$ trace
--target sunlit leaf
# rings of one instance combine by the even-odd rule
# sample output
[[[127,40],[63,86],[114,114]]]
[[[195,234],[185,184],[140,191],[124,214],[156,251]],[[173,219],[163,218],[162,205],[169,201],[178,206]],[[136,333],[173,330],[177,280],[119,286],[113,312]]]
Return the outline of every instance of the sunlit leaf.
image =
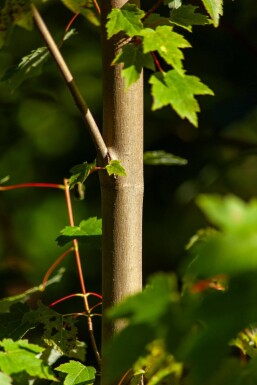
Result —
[[[12,378],[8,375],[4,373],[0,372],[0,381],[1,385],[12,385],[13,383]]]
[[[219,20],[223,13],[223,0],[202,0],[203,3],[207,11],[211,17],[213,21],[214,26],[217,27],[219,24]]]
[[[43,352],[44,348],[34,344],[29,343],[27,340],[20,340],[15,342],[10,339],[5,339],[0,342],[0,346],[4,349],[0,353],[0,368],[4,373],[9,374],[22,372],[24,371],[33,377],[55,381],[58,381],[49,367],[43,363],[43,361],[36,354]]]
[[[66,226],[61,232],[61,234],[56,240],[59,246],[62,246],[69,242],[70,242],[74,239],[77,239],[82,241],[86,241],[89,237],[94,236],[100,236],[102,233],[102,221],[101,219],[97,219],[97,217],[92,217],[88,219],[81,221],[79,226]]]
[[[105,167],[109,175],[111,175],[115,174],[117,176],[126,176],[126,172],[124,168],[119,160],[111,160],[109,164]]]
[[[152,75],[149,81],[152,85],[153,105],[153,110],[155,110],[170,104],[182,119],[187,118],[192,124],[196,126],[198,125],[197,114],[200,110],[199,104],[195,98],[195,95],[213,95],[213,92],[196,77],[187,75],[181,76],[176,70],[172,70],[166,73],[156,73]]]
[[[182,61],[184,57],[183,53],[180,48],[184,48],[191,47],[190,43],[181,35],[173,31],[171,27],[165,25],[163,26],[158,26],[155,30],[150,28],[146,28],[141,32],[141,36],[143,36],[143,52],[148,53],[153,51],[157,51],[160,55],[166,62],[174,67],[180,74],[184,74]]]
[[[127,35],[131,37],[138,35],[143,27],[142,21],[141,20],[145,14],[144,11],[140,10],[136,5],[130,4],[126,4],[121,8],[113,8],[111,12],[109,13],[108,17],[108,21],[106,25],[107,30],[107,34],[109,39],[114,35],[122,31]]]
[[[148,165],[165,165],[169,166],[174,165],[185,165],[188,163],[187,160],[164,151],[148,151],[144,153],[144,163]]]
[[[85,384],[90,385],[94,383],[96,370],[92,367],[83,365],[83,364],[77,361],[72,360],[67,363],[61,365],[54,369],[56,370],[67,374],[64,381],[63,385],[80,385]]]

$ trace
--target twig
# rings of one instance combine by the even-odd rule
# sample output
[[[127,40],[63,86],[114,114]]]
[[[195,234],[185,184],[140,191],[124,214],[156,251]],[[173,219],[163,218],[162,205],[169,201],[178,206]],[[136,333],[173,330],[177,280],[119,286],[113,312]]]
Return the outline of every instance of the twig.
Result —
[[[90,309],[87,297],[87,293],[84,280],[79,250],[78,241],[74,238],[73,244],[78,273],[80,282],[81,289],[83,294],[85,310],[86,310],[89,334],[93,350],[98,364],[99,368],[101,368],[101,359],[98,348],[96,344],[94,333],[93,325],[90,313]],[[64,179],[65,193],[69,219],[70,225],[72,227],[74,227],[74,221],[72,209],[68,179]]]
[[[108,161],[110,160],[110,158],[107,147],[103,139],[99,129],[78,87],[75,82],[71,73],[59,50],[42,18],[35,5],[31,4],[32,13],[37,27],[39,30],[53,58],[58,66],[61,73],[64,78],[67,85],[71,93],[76,104],[89,128],[90,133],[93,141],[97,150],[100,154],[103,160]]]

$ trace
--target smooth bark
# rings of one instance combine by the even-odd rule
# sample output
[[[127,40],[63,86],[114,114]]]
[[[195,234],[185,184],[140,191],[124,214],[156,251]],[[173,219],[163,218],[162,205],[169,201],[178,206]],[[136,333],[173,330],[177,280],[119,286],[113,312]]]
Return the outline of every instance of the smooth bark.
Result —
[[[107,41],[105,25],[107,16],[113,7],[121,7],[127,1],[121,0],[103,1],[101,6],[102,20],[102,45],[103,67],[103,137],[112,159],[119,159],[125,168],[127,176],[115,178],[107,176],[103,171],[100,177],[102,200],[103,233],[102,270],[103,314],[105,316],[106,309],[120,302],[124,298],[133,293],[141,290],[142,284],[142,216],[143,194],[143,84],[142,75],[139,81],[126,90],[124,80],[121,75],[121,65],[111,66],[112,61],[123,45],[128,43],[121,34]],[[103,323],[102,332],[103,348],[107,340],[123,326],[119,323],[110,322],[103,316]],[[103,383],[105,383],[105,356],[103,370]]]

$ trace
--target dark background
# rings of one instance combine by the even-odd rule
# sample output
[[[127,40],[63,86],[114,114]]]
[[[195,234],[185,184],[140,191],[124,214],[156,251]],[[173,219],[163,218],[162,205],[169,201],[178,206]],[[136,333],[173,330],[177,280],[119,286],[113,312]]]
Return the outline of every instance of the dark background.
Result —
[[[156,112],[151,112],[151,97],[147,81],[149,73],[145,73],[146,88],[145,99],[145,150],[164,150],[188,159],[188,165],[180,167],[145,166],[144,236],[143,253],[144,279],[153,272],[175,270],[185,255],[185,245],[197,229],[206,226],[206,221],[194,203],[199,193],[235,194],[247,200],[257,194],[257,14],[256,0],[225,0],[224,13],[219,28],[207,27],[193,27],[193,33],[185,32],[186,37],[194,47],[185,51],[185,67],[188,73],[200,77],[215,93],[214,97],[198,97],[202,111],[199,117],[199,128],[192,127],[186,120],[182,120],[168,107]],[[64,177],[69,177],[69,169],[76,164],[94,160],[95,152],[86,128],[52,59],[44,65],[42,75],[27,80],[14,90],[15,78],[0,82],[0,178],[10,175],[9,184],[32,182],[62,183]],[[55,242],[60,230],[68,223],[64,194],[61,190],[30,188],[0,193],[0,291],[2,296],[15,294],[41,282],[46,271],[63,251]],[[78,32],[64,44],[62,51],[97,121],[101,126],[101,64],[99,36],[97,30],[80,17],[73,23]],[[0,77],[5,76],[6,72],[32,50],[43,45],[38,31],[28,32],[17,27],[13,32],[9,45],[0,50]],[[85,201],[73,201],[76,224],[91,216],[101,216],[99,182],[96,174],[87,180]],[[88,291],[100,291],[100,247],[80,245]],[[67,268],[62,284],[48,289],[44,296],[47,303],[65,295],[80,291],[73,256],[69,255],[61,264]],[[60,39],[72,14],[55,0],[44,5],[42,12],[46,21],[56,40]],[[80,311],[82,303],[78,300],[65,303],[66,310]]]

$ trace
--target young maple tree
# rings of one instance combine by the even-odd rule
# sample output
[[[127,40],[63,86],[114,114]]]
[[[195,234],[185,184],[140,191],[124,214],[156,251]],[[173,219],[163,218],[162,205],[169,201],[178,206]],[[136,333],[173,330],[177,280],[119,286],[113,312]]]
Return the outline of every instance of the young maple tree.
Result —
[[[212,24],[217,28],[222,11],[222,0],[202,0],[203,12],[188,2],[183,5],[181,1],[160,0],[143,10],[138,1],[111,0],[98,2],[94,0],[62,0],[63,4],[69,8],[76,16],[81,15],[99,28],[101,37],[103,70],[103,128],[99,128],[86,103],[79,88],[72,75],[38,10],[36,3],[25,0],[6,0],[0,8],[0,45],[4,45],[9,37],[14,25],[28,29],[32,28],[33,20],[47,47],[40,48],[23,58],[17,70],[22,72],[25,79],[37,67],[43,65],[50,53],[62,74],[75,102],[89,129],[95,147],[97,160],[93,163],[84,163],[73,167],[71,178],[60,187],[66,191],[67,202],[69,202],[68,190],[84,183],[88,176],[95,171],[99,171],[102,201],[102,265],[103,315],[111,307],[119,303],[126,297],[142,289],[142,226],[143,180],[143,71],[145,67],[151,74],[148,79],[153,100],[152,107],[153,111],[170,105],[182,119],[186,119],[194,125],[198,125],[197,114],[200,108],[195,96],[200,95],[213,95],[212,91],[195,76],[187,73],[183,61],[184,57],[183,49],[192,47],[190,43],[183,35],[184,30],[191,32],[194,25],[205,26]],[[103,316],[102,341],[103,363],[101,364],[98,349],[94,346],[97,361],[102,370],[102,382],[108,384],[108,368],[110,359],[105,356],[105,344],[123,328],[124,324],[118,317],[108,318]],[[74,360],[55,369],[67,374],[64,384],[72,383],[93,382],[95,371]],[[77,240],[81,237],[99,235],[99,221],[85,221],[76,227],[71,219],[70,226],[61,233],[68,241],[73,240],[75,252],[78,248]],[[62,330],[64,326],[58,315],[49,311],[42,305],[33,313],[35,324],[44,323],[45,330],[44,342],[50,341],[49,346],[57,344],[58,338],[52,343],[52,317]],[[151,152],[144,155],[148,163],[174,164],[184,163],[180,159],[164,152]],[[30,375],[55,381],[55,376],[50,374],[43,375],[38,366],[35,371],[24,368],[21,363],[18,372],[26,371]],[[22,350],[28,342],[5,342],[1,345],[7,354],[13,349]],[[92,333],[91,315],[85,299],[89,329]],[[14,373],[0,364],[3,377]],[[32,353],[42,352],[39,348],[29,345]],[[74,374],[81,369],[82,375],[74,380]],[[88,295],[81,279],[84,299]],[[22,330],[33,327],[25,322]],[[62,346],[62,353],[66,355],[69,349]],[[66,330],[70,320],[65,318]],[[68,36],[67,30],[62,43]],[[94,337],[91,344],[95,344]],[[120,367],[116,372],[120,374]]]

